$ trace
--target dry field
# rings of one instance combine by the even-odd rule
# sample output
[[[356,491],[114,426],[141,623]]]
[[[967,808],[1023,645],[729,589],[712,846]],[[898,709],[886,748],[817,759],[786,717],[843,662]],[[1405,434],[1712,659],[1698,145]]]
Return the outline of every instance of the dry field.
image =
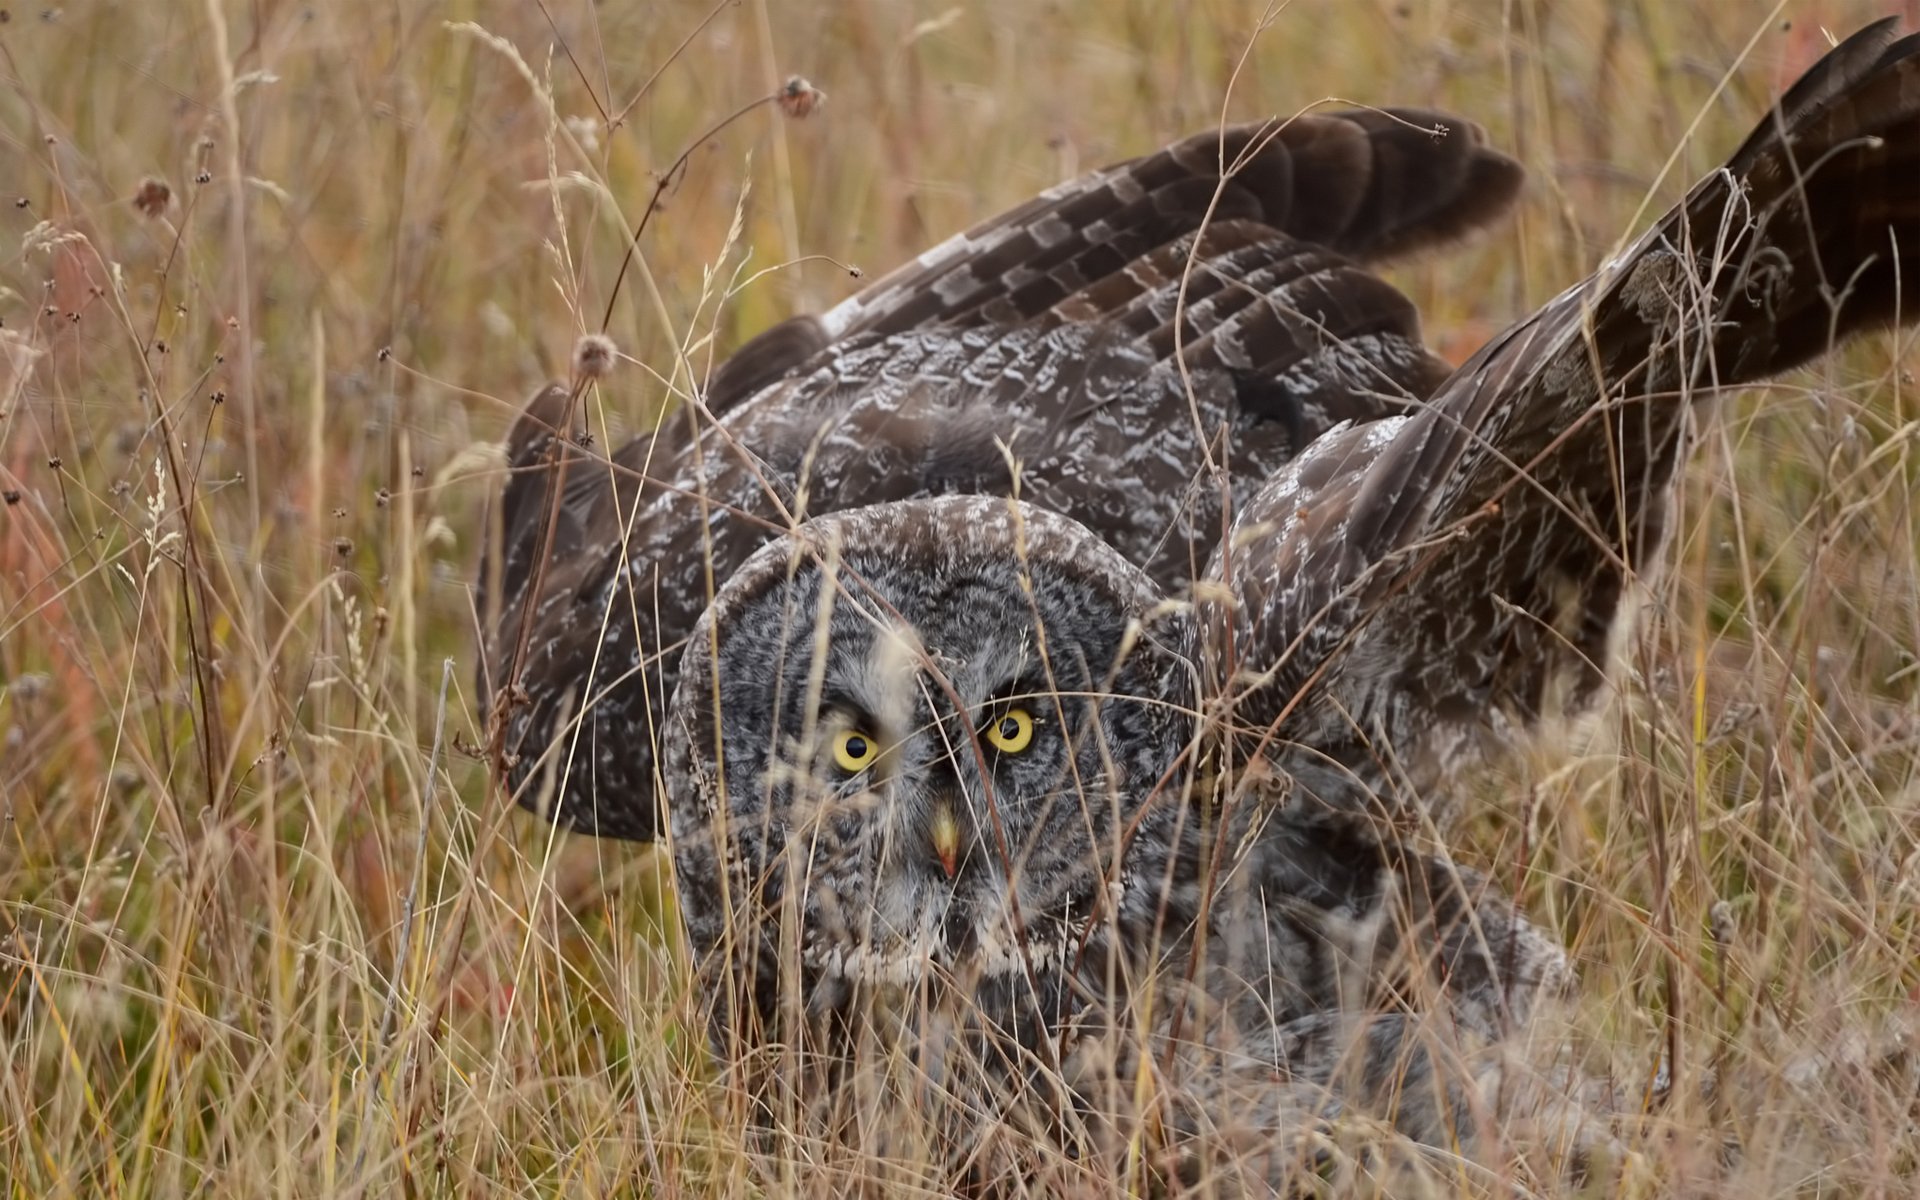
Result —
[[[1395,272],[1450,358],[1579,278],[1725,152],[1825,43],[1902,0],[1298,0],[1265,11],[1256,0],[859,0],[855,2],[86,0],[0,11],[0,1002],[0,1190],[6,1197],[723,1195],[821,1191],[800,1147],[755,1166],[689,1027],[661,856],[555,833],[508,806],[481,763],[471,583],[503,433],[521,398],[565,366],[576,337],[605,327],[627,357],[591,398],[594,436],[609,445],[647,424],[695,369],[798,306],[832,303],[874,272],[1064,176],[1216,123],[1334,101],[1436,105],[1479,121],[1532,172],[1519,217],[1490,238]],[[1648,610],[1618,701],[1572,754],[1520,765],[1476,796],[1458,854],[1493,873],[1575,954],[1583,986],[1554,1047],[1618,1084],[1622,1156],[1579,1184],[1518,1168],[1458,1168],[1448,1187],[1483,1195],[1906,1196],[1920,1188],[1920,1050],[1904,1039],[1920,995],[1920,351],[1885,336],[1724,408],[1691,472],[1667,589]],[[799,72],[830,95],[805,121],[763,103],[710,131]],[[1087,1188],[1146,1192],[1150,1177],[1116,1165]],[[658,189],[661,200],[622,279],[622,248]]]

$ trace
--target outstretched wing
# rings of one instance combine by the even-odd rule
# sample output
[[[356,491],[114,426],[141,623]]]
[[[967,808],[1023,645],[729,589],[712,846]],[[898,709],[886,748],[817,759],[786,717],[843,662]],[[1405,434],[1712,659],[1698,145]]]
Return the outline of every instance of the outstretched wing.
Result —
[[[1521,183],[1517,165],[1487,147],[1478,128],[1430,112],[1317,114],[1205,134],[1071,182],[941,245],[826,313],[787,321],[743,346],[713,378],[704,407],[691,406],[605,461],[557,438],[567,396],[550,388],[530,406],[508,439],[514,475],[503,502],[498,573],[481,692],[511,697],[495,713],[516,792],[578,827],[642,838],[654,835],[652,725],[672,685],[673,652],[732,568],[797,515],[954,490],[1009,493],[1016,485],[1002,447],[1021,455],[1021,495],[1077,517],[1165,580],[1195,576],[1223,523],[1214,495],[1229,475],[1245,495],[1301,445],[1342,420],[1371,420],[1424,399],[1449,371],[1423,344],[1414,307],[1364,264],[1437,245],[1505,212]]]
[[[1165,259],[1135,280],[1129,268],[1207,223],[1246,220],[1289,242],[1311,245],[1357,262],[1374,263],[1434,247],[1484,226],[1507,211],[1522,176],[1513,161],[1488,149],[1479,127],[1430,111],[1407,110],[1306,115],[1200,133],[1146,156],[1081,176],[953,237],[894,270],[826,313],[791,318],[742,345],[709,382],[708,405],[717,412],[804,366],[831,343],[868,334],[891,334],[938,326],[1016,325],[1041,316],[1077,292],[1094,289],[1086,304],[1061,309],[1091,316],[1130,284],[1150,286],[1168,271]]]
[[[1920,283],[1920,39],[1895,40],[1888,20],[1847,39],[1793,87],[1735,154],[1625,254],[1491,343],[1443,385],[1420,413],[1323,438],[1282,471],[1241,515],[1212,568],[1235,602],[1209,629],[1241,722],[1319,801],[1341,810],[1403,811],[1454,771],[1550,715],[1588,706],[1602,682],[1630,584],[1655,570],[1698,399],[1793,368],[1859,332],[1913,320],[1901,303]]]

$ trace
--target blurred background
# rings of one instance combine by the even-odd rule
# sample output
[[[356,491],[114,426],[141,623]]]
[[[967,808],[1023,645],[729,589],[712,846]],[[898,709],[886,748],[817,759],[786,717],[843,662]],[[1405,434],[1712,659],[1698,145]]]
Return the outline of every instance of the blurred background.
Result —
[[[591,398],[591,430],[608,447],[647,427],[698,367],[791,312],[833,304],[888,267],[1061,179],[1218,123],[1343,103],[1435,106],[1481,124],[1531,172],[1519,216],[1495,234],[1392,273],[1423,310],[1429,339],[1454,361],[1594,267],[1738,143],[1779,90],[1841,35],[1892,11],[1920,28],[1917,0],[1296,0],[1289,4],[1120,0],[338,3],[96,2],[0,9],[0,1051],[0,1173],[13,1195],[308,1194],[424,1187],[507,1195],[613,1191],[680,1174],[695,1191],[747,1186],[700,1086],[699,1040],[684,1033],[664,864],[648,850],[557,835],[508,807],[481,765],[472,591],[484,507],[501,484],[499,441],[523,397],[566,368],[576,338],[605,328],[626,358]],[[1558,756],[1488,783],[1461,856],[1490,870],[1575,951],[1583,974],[1579,1051],[1666,1106],[1636,1148],[1670,1189],[1859,1195],[1911,1187],[1919,1141],[1898,1028],[1920,985],[1914,743],[1919,639],[1911,340],[1882,339],[1728,408],[1703,441],[1665,593],[1630,658],[1623,698],[1571,763]],[[804,119],[760,103],[796,74],[826,93]],[[657,191],[659,200],[623,277],[623,248]],[[1727,1138],[1751,1148],[1736,1167],[1715,1164]]]

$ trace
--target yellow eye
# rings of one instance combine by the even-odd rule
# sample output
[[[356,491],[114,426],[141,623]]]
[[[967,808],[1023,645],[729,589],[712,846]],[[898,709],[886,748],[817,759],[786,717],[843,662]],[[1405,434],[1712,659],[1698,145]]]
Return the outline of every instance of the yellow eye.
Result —
[[[1011,707],[991,721],[984,732],[990,745],[1002,753],[1017,754],[1027,749],[1032,741],[1034,730],[1034,720],[1031,714],[1023,707]]]
[[[839,767],[850,773],[856,773],[871,765],[878,756],[879,750],[877,742],[869,736],[857,730],[847,729],[839,732],[834,736],[833,745],[834,758]]]

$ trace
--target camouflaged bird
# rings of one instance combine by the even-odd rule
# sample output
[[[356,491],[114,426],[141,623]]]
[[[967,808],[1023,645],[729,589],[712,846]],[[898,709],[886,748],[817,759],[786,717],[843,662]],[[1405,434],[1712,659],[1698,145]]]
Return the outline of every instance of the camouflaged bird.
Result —
[[[567,445],[568,391],[555,385],[535,398],[508,436],[512,475],[502,501],[499,552],[482,571],[480,606],[488,627],[480,691],[511,697],[496,709],[512,788],[519,802],[577,830],[646,841],[659,835],[654,753],[683,642],[716,588],[757,547],[804,518],[880,501],[956,493],[1012,494],[1041,506],[1079,519],[1170,589],[1199,575],[1231,513],[1293,453],[1336,425],[1410,410],[1449,373],[1422,342],[1413,305],[1366,267],[1457,239],[1508,211],[1523,174],[1471,124],[1432,112],[1403,110],[1312,115],[1207,133],[1062,185],[931,250],[824,314],[792,318],[744,344],[710,380],[705,396],[604,460]]]
[[[1444,801],[1460,774],[1599,700],[1637,589],[1657,580],[1676,486],[1703,400],[1797,366],[1862,332],[1904,322],[1920,236],[1920,42],[1883,21],[1846,40],[1795,85],[1733,156],[1633,246],[1450,372],[1420,346],[1413,311],[1363,264],[1464,232],[1507,206],[1518,172],[1457,121],[1438,141],[1390,118],[1346,114],[1230,133],[1202,138],[1068,186],[925,257],[830,314],[776,328],[672,432],[605,465],[547,457],[563,396],[541,397],[513,434],[500,611],[488,648],[489,678],[526,689],[504,723],[523,797],[581,828],[653,836],[655,745],[698,994],[723,1063],[761,1063],[760,1082],[828,1107],[823,1131],[854,1129],[873,1111],[951,1115],[946,1151],[977,1169],[989,1140],[1032,1110],[1091,1128],[1140,1098],[1146,1078],[1172,1089],[1156,1120],[1182,1138],[1271,1146],[1315,1114],[1367,1106],[1431,1145],[1462,1145],[1513,1080],[1486,1056],[1568,977],[1564,955],[1471,872],[1411,848],[1407,827],[1446,829]],[[1284,1157],[1245,1176],[1278,1185],[1299,1165]],[[866,1046],[879,1082],[847,1067]],[[955,1045],[990,1069],[958,1071]],[[1202,221],[1213,188],[1235,197]]]

